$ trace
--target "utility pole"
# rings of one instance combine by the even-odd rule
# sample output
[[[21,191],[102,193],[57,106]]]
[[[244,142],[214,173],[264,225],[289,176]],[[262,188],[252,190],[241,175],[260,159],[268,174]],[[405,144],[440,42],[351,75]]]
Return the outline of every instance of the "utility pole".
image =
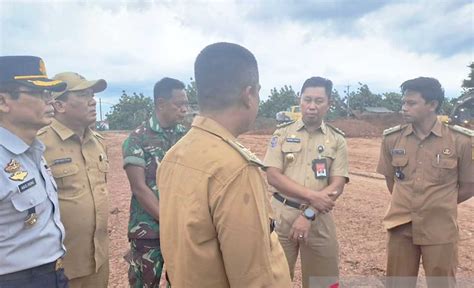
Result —
[[[99,104],[100,118],[100,119],[101,124],[103,120],[102,117],[102,102],[100,97],[99,100]]]
[[[350,96],[350,85],[345,86],[347,87],[346,93],[347,101],[347,118],[351,117],[350,116],[350,100],[349,102]]]

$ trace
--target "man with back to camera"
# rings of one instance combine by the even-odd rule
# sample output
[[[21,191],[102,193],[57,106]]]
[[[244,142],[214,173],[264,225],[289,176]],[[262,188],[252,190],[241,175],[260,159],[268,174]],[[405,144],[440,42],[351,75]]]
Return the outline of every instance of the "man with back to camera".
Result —
[[[272,206],[277,216],[276,231],[289,263],[290,271],[293,279],[295,265],[299,251],[301,259],[303,287],[329,287],[338,283],[339,269],[338,255],[339,251],[334,220],[330,211],[334,207],[334,202],[343,191],[344,186],[348,179],[348,163],[346,142],[342,131],[328,124],[323,120],[330,106],[330,100],[332,88],[332,81],[321,77],[311,77],[305,81],[302,87],[300,105],[302,113],[302,120],[282,124],[274,133],[266,153],[264,163],[267,167],[267,179],[273,190]]]
[[[276,235],[273,231],[273,221],[270,217],[271,210],[266,194],[266,187],[259,170],[263,165],[250,151],[237,142],[236,137],[247,131],[256,118],[259,104],[259,81],[257,61],[250,51],[239,45],[228,43],[214,43],[201,50],[195,61],[195,76],[200,114],[194,119],[190,131],[174,146],[168,151],[158,170],[157,181],[160,192],[160,231],[162,250],[171,284],[176,288],[185,287],[261,287],[288,288],[291,284],[287,263]]]
[[[156,171],[165,154],[186,132],[185,127],[179,123],[183,121],[187,111],[188,101],[183,83],[176,79],[166,77],[157,82],[154,87],[154,100],[155,108],[151,118],[132,132],[123,144],[124,168],[129,179],[132,195],[130,210],[129,231],[128,236],[131,247],[129,258],[129,282],[131,287],[158,287],[164,263],[160,248],[159,229],[159,193],[156,182]]]
[[[402,94],[402,112],[406,124],[384,130],[377,172],[385,176],[387,186],[391,196],[391,201],[383,222],[388,231],[387,258],[387,287],[416,287],[419,266],[421,257],[429,287],[456,287],[455,274],[457,266],[458,237],[457,214],[457,205],[472,197],[474,184],[474,156],[473,131],[462,127],[445,125],[436,118],[444,99],[444,91],[437,79],[425,77],[420,77],[403,82],[401,86]]]
[[[41,58],[33,56],[1,56],[0,61],[0,236],[0,287],[37,288],[64,288],[69,286],[62,265],[62,258],[66,251],[63,244],[65,232],[60,216],[56,183],[42,155],[46,147],[35,137],[40,128],[50,124],[54,115],[51,91],[63,91],[66,85],[61,81],[48,79],[44,63]]]
[[[50,166],[58,187],[61,215],[66,230],[65,245],[67,249],[67,253],[64,258],[64,264],[70,288],[107,288],[109,275],[108,234],[107,230],[109,209],[108,204],[107,175],[109,171],[109,164],[106,152],[105,138],[90,128],[96,121],[96,105],[95,94],[106,90],[107,84],[103,79],[88,81],[82,76],[74,72],[65,72],[55,75],[53,79],[62,81],[68,85],[64,91],[53,93],[54,100],[55,118],[51,124],[39,131],[38,137],[46,146],[45,157]]]

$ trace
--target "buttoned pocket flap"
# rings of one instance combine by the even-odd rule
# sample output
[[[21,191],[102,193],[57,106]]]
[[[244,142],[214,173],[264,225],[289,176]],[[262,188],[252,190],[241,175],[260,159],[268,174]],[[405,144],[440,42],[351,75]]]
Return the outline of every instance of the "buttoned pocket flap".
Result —
[[[98,168],[101,172],[108,173],[109,171],[109,166],[110,166],[108,162],[109,161],[102,161],[98,163]]]
[[[285,153],[293,153],[300,152],[302,148],[302,147],[301,143],[285,142],[282,145],[282,152]]]
[[[404,167],[406,166],[408,162],[408,158],[406,157],[394,157],[392,160],[392,166],[397,167]]]
[[[61,164],[55,165],[51,167],[51,170],[53,174],[54,178],[60,178],[73,175],[77,173],[78,173],[79,169],[77,165],[73,163],[70,163],[66,164]]]
[[[432,164],[434,167],[446,169],[453,169],[457,167],[457,159],[452,159],[440,158],[438,162],[438,159],[433,159]]]
[[[46,193],[41,193],[43,192],[39,189],[34,189],[37,187],[32,187],[34,188],[29,189],[22,193],[19,193],[13,196],[12,195],[11,201],[16,210],[22,212],[27,210],[38,205],[44,201],[45,201],[47,197]]]

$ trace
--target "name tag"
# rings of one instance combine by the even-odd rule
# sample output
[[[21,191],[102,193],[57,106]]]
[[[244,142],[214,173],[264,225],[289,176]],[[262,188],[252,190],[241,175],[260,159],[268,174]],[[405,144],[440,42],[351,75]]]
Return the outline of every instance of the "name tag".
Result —
[[[293,143],[299,143],[301,142],[300,138],[286,138],[286,142]]]
[[[391,151],[391,155],[405,155],[405,149],[392,149]]]
[[[68,157],[69,158],[65,158],[57,159],[53,160],[53,164],[51,165],[55,165],[68,163],[72,162],[72,158]]]
[[[21,193],[22,193],[27,190],[35,186],[36,184],[35,178],[29,180],[24,183],[23,183],[18,186]]]

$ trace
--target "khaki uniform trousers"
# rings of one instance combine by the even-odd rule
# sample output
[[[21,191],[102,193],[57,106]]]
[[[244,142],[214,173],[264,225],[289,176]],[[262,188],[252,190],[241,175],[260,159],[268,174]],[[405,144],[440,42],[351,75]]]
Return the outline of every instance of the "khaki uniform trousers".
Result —
[[[289,265],[290,273],[292,280],[294,277],[294,270],[298,255],[300,253],[302,273],[303,287],[328,287],[338,281],[339,271],[338,265],[339,263],[338,259],[339,249],[336,234],[335,224],[332,220],[331,215],[324,215],[324,221],[320,220],[321,215],[316,217],[315,221],[312,222],[308,237],[307,242],[301,241],[296,242],[290,238],[290,231],[296,218],[301,215],[302,211],[286,205],[272,197],[271,203],[276,216],[277,221],[275,230],[278,234],[279,240],[284,251]]]
[[[97,273],[92,274],[72,279],[69,280],[69,288],[108,288],[109,272],[109,263],[107,260],[99,269]]]
[[[420,257],[422,260],[422,264],[425,271],[426,279],[428,287],[456,287],[455,276],[456,268],[458,263],[457,257],[458,251],[457,242],[435,245],[417,245],[413,244],[412,233],[412,227],[411,222],[388,230],[387,261],[387,287],[398,287],[402,288],[416,287],[416,283],[420,264]]]

